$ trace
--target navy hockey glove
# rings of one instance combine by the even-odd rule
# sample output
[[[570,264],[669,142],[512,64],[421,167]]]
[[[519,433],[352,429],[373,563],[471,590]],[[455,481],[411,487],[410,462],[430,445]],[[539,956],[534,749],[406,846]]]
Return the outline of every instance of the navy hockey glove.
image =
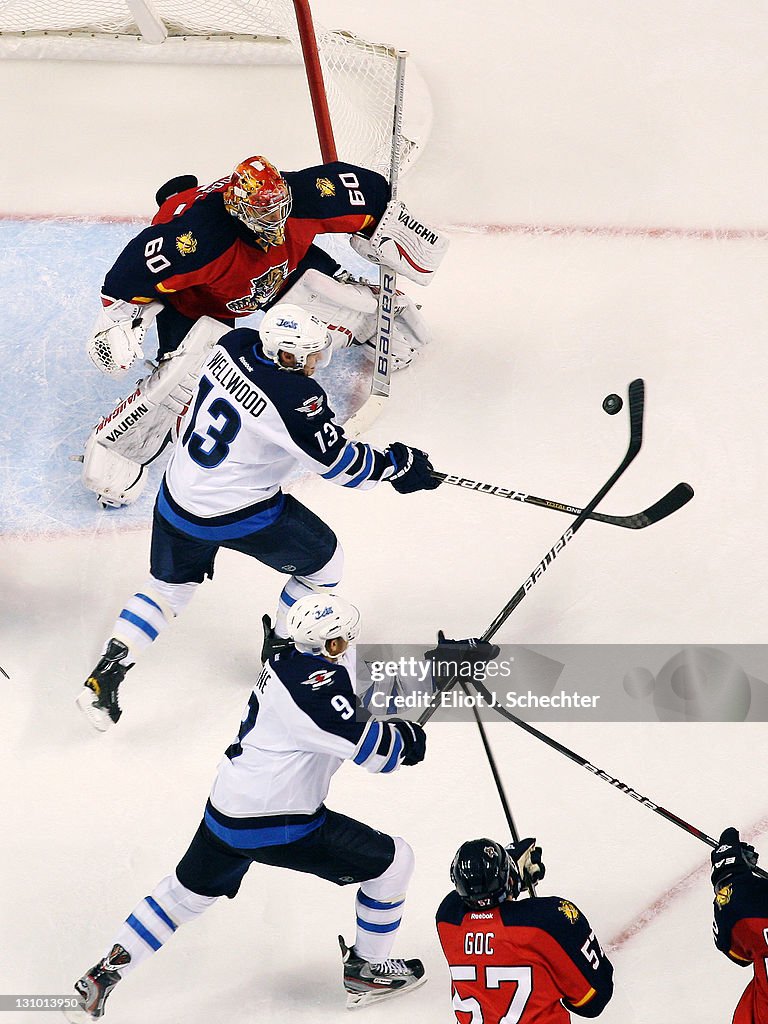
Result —
[[[462,679],[471,678],[480,681],[485,677],[485,665],[498,656],[500,649],[497,645],[478,639],[470,638],[459,640],[447,639],[441,629],[438,633],[438,646],[425,653],[425,658],[431,661],[433,666],[433,678],[437,683],[447,681],[452,675]]]
[[[527,838],[506,847],[508,853],[517,866],[519,875],[525,888],[530,884],[535,885],[544,878],[546,871],[542,858],[542,848],[537,846],[535,838]]]
[[[394,442],[388,446],[387,450],[395,467],[395,473],[387,479],[400,494],[413,493],[422,490],[432,490],[439,486],[442,481],[437,479],[432,476],[433,467],[426,453],[418,449],[412,448],[400,442]]]
[[[713,885],[716,890],[734,875],[749,873],[757,863],[758,855],[752,846],[740,841],[738,831],[734,826],[724,829],[719,839],[717,848],[712,851],[711,858],[712,869],[711,880]]]
[[[394,719],[389,722],[398,732],[403,742],[404,752],[402,764],[408,766],[417,764],[424,760],[426,749],[426,734],[423,728],[417,723],[398,719]]]

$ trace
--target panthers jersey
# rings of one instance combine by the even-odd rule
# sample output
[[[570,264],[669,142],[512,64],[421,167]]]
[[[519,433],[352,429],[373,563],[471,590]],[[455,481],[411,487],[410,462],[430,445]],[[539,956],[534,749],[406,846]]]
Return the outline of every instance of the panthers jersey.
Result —
[[[152,223],[127,245],[105,277],[102,291],[105,305],[116,299],[142,304],[157,300],[170,304],[182,315],[195,319],[204,314],[226,322],[268,307],[282,291],[286,281],[306,255],[316,236],[322,233],[352,233],[375,226],[385,211],[390,192],[386,178],[363,167],[338,162],[281,174],[291,189],[292,207],[282,244],[263,249],[254,233],[227,211],[222,194],[232,181],[230,177],[173,195],[161,206]]]
[[[610,1000],[613,990],[613,968],[605,956],[586,918],[573,903],[555,896],[508,901],[490,910],[470,910],[454,891],[442,901],[436,916],[439,937],[452,979],[453,1008],[460,1024],[480,1020],[485,1024],[568,1024],[570,1011],[583,1016],[596,1017]]]
[[[733,1024],[768,1024],[768,881],[745,873],[735,875],[716,891],[714,905],[714,934],[716,947],[733,961],[743,967],[754,966],[754,975],[738,1003],[733,1018]]]
[[[261,354],[258,332],[244,328],[229,332],[211,351],[200,372],[196,391],[180,427],[180,435],[169,462],[158,499],[158,512],[170,523],[189,535],[213,541],[242,537],[272,523],[281,514],[283,498],[279,484],[298,468],[305,468],[341,486],[364,490],[391,476],[396,469],[389,455],[365,443],[348,441],[341,426],[336,423],[324,390],[313,378],[281,369]]]
[[[246,707],[237,737],[227,749],[216,776],[205,813],[206,824],[214,834],[230,845],[244,850],[295,841],[322,825],[325,812],[323,804],[332,777],[346,758],[375,773],[391,773],[400,767],[404,753],[402,738],[393,724],[369,718],[365,712],[357,711],[350,673],[355,671],[349,654],[336,661],[300,653],[291,648],[270,658],[263,668]]]

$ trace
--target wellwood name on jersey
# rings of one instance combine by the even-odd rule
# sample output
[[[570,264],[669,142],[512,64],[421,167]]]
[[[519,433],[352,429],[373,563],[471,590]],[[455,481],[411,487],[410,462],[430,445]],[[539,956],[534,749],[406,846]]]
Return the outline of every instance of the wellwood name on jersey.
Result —
[[[398,221],[431,244],[437,243],[439,236],[402,209],[398,215]]]
[[[215,352],[205,370],[217,380],[227,393],[246,411],[255,417],[259,417],[266,407],[266,401],[261,393],[234,369],[223,352]]]
[[[564,547],[573,536],[573,531],[570,527],[544,557],[526,580],[523,586],[526,593],[531,589]]]
[[[654,810],[658,809],[658,806],[625,784],[588,762],[585,762],[583,766],[587,770],[595,774],[650,809]]]

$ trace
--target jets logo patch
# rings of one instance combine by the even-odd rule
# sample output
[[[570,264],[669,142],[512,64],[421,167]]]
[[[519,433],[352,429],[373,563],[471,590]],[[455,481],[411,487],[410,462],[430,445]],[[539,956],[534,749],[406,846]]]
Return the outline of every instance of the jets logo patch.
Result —
[[[331,684],[336,670],[323,670],[321,669],[311,674],[301,685],[309,685],[315,690]]]
[[[558,910],[566,917],[571,924],[575,924],[580,915],[578,910],[570,901],[562,900],[558,906]]]
[[[182,256],[193,254],[196,250],[198,245],[197,241],[193,236],[191,232],[186,232],[176,238],[176,248]]]
[[[249,294],[233,300],[226,304],[228,309],[234,313],[246,313],[255,312],[272,299],[278,291],[286,277],[288,266],[288,260],[281,264],[270,268],[261,276],[251,279],[251,290]]]
[[[295,411],[305,414],[308,418],[312,418],[323,412],[323,395],[317,395],[306,399],[300,406],[295,408]]]
[[[716,891],[715,898],[718,907],[724,907],[729,903],[733,892],[731,884],[726,884]]]
[[[323,197],[333,197],[336,193],[335,185],[327,178],[318,178],[316,181],[316,186],[322,198]]]

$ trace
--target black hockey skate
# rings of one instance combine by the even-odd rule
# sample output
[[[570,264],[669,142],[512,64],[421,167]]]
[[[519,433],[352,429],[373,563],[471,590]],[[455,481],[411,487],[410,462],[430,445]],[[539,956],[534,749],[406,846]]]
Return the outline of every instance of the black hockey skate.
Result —
[[[369,962],[357,956],[354,947],[348,947],[345,943],[343,937],[339,935],[339,942],[343,959],[343,975],[344,985],[347,995],[347,1009],[354,1009],[387,999],[410,991],[426,982],[423,963],[417,959],[404,960],[398,959],[388,959],[381,962]]]
[[[66,1018],[75,1024],[96,1020],[103,1016],[106,1001],[111,991],[121,978],[119,970],[130,962],[131,956],[121,945],[115,945],[109,954],[77,981],[74,986],[78,998],[79,1008],[64,1011]]]
[[[262,618],[262,624],[264,636],[261,652],[261,658],[262,664],[266,664],[269,658],[291,646],[291,640],[280,637],[276,634],[269,615],[265,614]]]
[[[118,701],[118,689],[128,670],[134,666],[121,663],[121,659],[127,655],[128,649],[125,644],[113,638],[109,642],[105,652],[90,676],[85,682],[83,690],[76,702],[92,726],[100,731],[105,731],[119,720],[122,713]]]

